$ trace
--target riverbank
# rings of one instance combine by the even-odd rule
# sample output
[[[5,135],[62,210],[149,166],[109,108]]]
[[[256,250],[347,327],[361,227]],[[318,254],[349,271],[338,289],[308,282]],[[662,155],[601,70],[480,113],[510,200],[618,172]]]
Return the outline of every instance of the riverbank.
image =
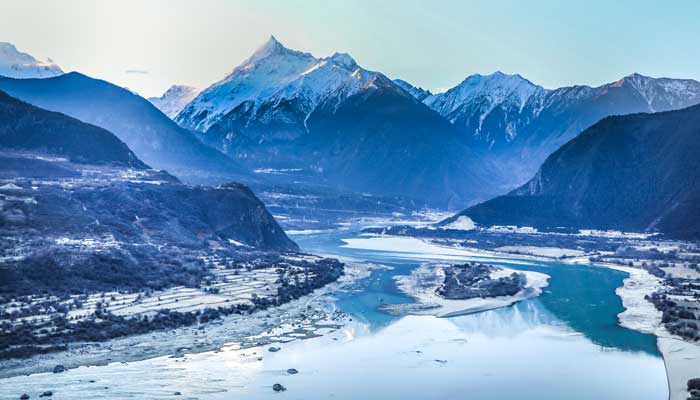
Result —
[[[669,337],[659,337],[657,341],[658,346],[664,357],[667,372],[669,387],[669,400],[686,400],[689,396],[687,389],[687,383],[689,379],[700,377],[700,346],[677,338]]]
[[[247,348],[266,345],[275,342],[287,342],[318,337],[342,328],[350,318],[333,308],[333,293],[343,289],[368,276],[373,269],[372,265],[347,262],[345,269],[345,274],[337,281],[314,291],[307,295],[279,306],[245,315],[234,314],[200,325],[153,332],[147,334],[130,336],[97,343],[71,343],[66,351],[33,356],[23,359],[0,360],[0,378],[52,371],[57,364],[69,369],[81,366],[97,366],[120,362],[125,363],[169,355],[181,357],[187,354],[215,351],[228,347]]]
[[[657,336],[657,346],[663,357],[666,368],[670,400],[684,400],[688,399],[687,383],[689,379],[700,377],[700,346],[682,339],[668,332],[662,325],[662,313],[654,307],[652,303],[646,300],[645,296],[650,295],[663,286],[662,280],[641,269],[625,267],[614,265],[605,265],[606,267],[626,272],[631,275],[624,280],[624,286],[615,291],[622,300],[625,311],[618,316],[621,325],[627,328]]]

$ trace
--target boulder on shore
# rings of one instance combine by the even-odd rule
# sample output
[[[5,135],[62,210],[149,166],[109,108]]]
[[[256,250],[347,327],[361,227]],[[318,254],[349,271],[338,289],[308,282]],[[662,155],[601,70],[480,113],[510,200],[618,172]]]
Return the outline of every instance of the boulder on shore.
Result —
[[[276,393],[277,392],[285,391],[286,389],[284,386],[278,383],[276,383],[273,385],[273,389]]]
[[[60,365],[56,365],[53,369],[53,373],[61,373],[66,371],[67,370],[64,366],[59,364]]]

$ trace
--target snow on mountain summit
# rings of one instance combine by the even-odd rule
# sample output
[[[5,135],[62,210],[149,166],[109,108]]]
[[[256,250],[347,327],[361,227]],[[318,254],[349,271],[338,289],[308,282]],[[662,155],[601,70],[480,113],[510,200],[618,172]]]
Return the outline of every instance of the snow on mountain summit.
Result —
[[[700,82],[690,79],[654,78],[642,75],[637,73],[633,73],[609,85],[618,87],[626,84],[638,92],[647,103],[651,112],[664,111],[683,107],[691,100],[693,103],[700,102]]]
[[[237,107],[245,106],[250,115],[255,115],[263,105],[271,106],[293,100],[300,108],[300,112],[307,115],[323,101],[334,98],[345,99],[371,84],[375,76],[380,74],[362,69],[349,54],[336,53],[329,57],[319,58],[307,53],[286,48],[272,36],[247,59],[223,79],[203,91],[177,115],[176,121],[187,128],[204,131]]]
[[[341,53],[335,52],[329,59],[333,62],[342,66],[346,69],[355,71],[358,67],[359,68],[356,62],[349,54],[345,53]]]
[[[148,99],[150,102],[165,114],[172,119],[190,102],[199,94],[200,89],[194,87],[183,85],[173,85],[160,97],[152,97]]]
[[[287,54],[293,54],[301,56],[310,56],[310,54],[285,48],[272,34],[269,39],[265,43],[255,50],[255,52],[242,64],[253,64],[271,56]]]
[[[38,60],[29,54],[21,52],[12,44],[7,42],[0,42],[0,76],[4,76],[14,78],[44,78],[51,77],[63,74],[62,69],[50,59],[44,61]]]
[[[394,83],[406,91],[414,97],[419,101],[423,101],[427,98],[433,95],[429,90],[424,89],[420,87],[417,87],[406,81],[401,79],[393,79]]]
[[[463,82],[444,93],[437,94],[424,99],[424,103],[454,122],[456,116],[451,114],[457,113],[466,104],[477,102],[485,109],[485,115],[497,106],[504,104],[522,109],[532,96],[547,90],[529,81],[518,74],[510,75],[498,71],[488,75],[473,74],[467,77]]]

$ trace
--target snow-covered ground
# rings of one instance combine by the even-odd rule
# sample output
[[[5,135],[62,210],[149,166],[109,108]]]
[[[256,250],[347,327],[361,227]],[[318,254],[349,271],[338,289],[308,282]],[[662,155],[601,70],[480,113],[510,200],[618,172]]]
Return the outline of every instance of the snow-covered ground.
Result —
[[[467,230],[471,230],[476,229],[477,226],[472,219],[466,216],[459,216],[456,220],[452,222],[441,227],[443,229]]]
[[[629,232],[625,232],[614,230],[607,230],[605,231],[601,230],[581,229],[577,235],[582,236],[589,236],[602,237],[617,238],[640,239],[646,239],[655,235],[653,234],[645,233]]]
[[[359,238],[341,239],[346,243],[340,247],[356,249],[379,251],[386,252],[386,255],[398,258],[408,258],[430,260],[447,260],[458,261],[501,262],[505,260],[512,264],[529,264],[522,260],[523,256],[514,256],[503,253],[490,252],[485,250],[453,247],[434,244],[425,240],[408,237],[386,236],[372,236],[364,238]]]
[[[657,310],[653,304],[645,299],[645,296],[650,295],[655,292],[663,286],[662,280],[643,269],[613,265],[605,265],[609,268],[628,273],[629,277],[625,278],[623,282],[623,286],[617,289],[616,293],[621,299],[623,303],[624,311],[617,316],[621,326],[642,332],[657,335],[662,332],[665,331],[661,325],[661,319],[662,315],[661,311]]]
[[[586,252],[580,250],[552,247],[528,246],[502,246],[494,249],[494,250],[503,252],[539,256],[552,258],[571,257],[583,256]]]

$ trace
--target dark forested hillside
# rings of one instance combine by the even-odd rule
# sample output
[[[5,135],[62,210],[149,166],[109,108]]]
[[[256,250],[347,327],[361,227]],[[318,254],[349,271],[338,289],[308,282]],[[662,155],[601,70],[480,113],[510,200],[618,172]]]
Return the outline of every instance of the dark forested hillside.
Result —
[[[110,132],[59,113],[44,110],[18,100],[0,91],[0,147],[20,151],[33,151],[65,157],[76,163],[103,164],[110,164],[142,169],[147,168],[126,145]]]
[[[616,229],[631,231],[658,231],[673,237],[696,239],[700,237],[700,133],[700,105],[680,110],[653,114],[639,114],[606,118],[563,146],[546,160],[537,173],[528,183],[508,194],[470,208],[459,214],[468,216],[479,224],[534,226],[540,228],[572,227],[577,228]]]

